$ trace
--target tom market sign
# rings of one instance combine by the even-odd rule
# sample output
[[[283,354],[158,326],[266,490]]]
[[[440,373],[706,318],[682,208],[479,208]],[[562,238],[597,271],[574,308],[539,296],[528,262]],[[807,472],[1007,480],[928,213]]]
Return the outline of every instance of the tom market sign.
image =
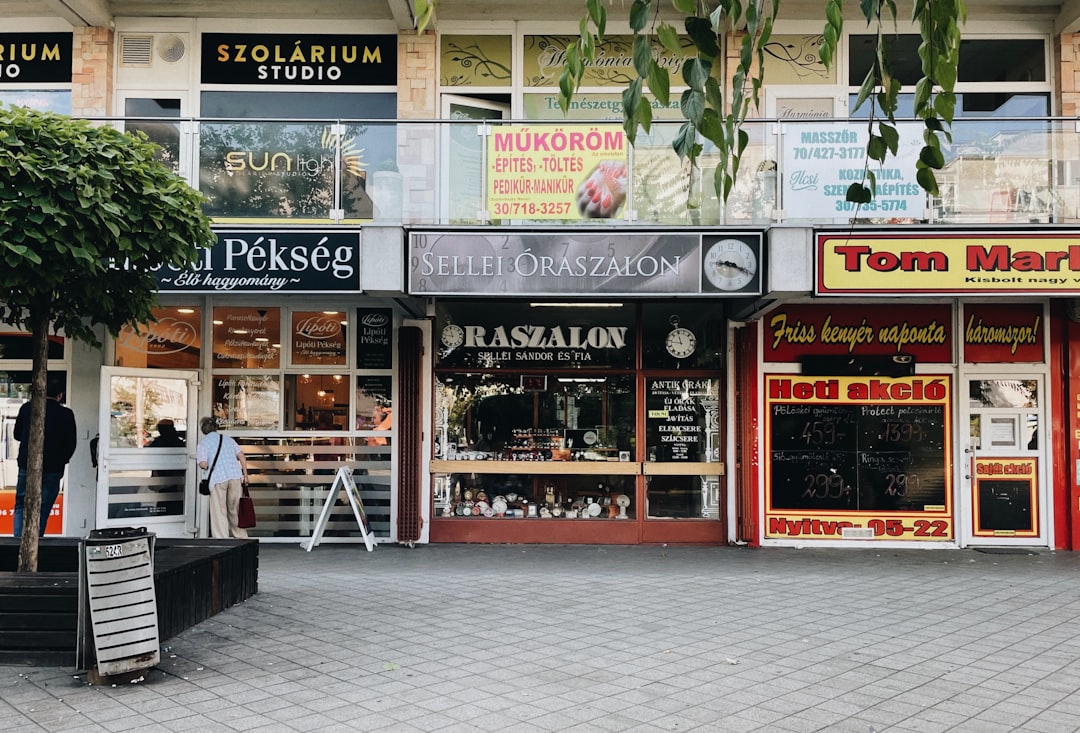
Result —
[[[1080,232],[1057,231],[912,233],[898,236],[894,233],[853,233],[849,232],[819,232],[816,237],[817,261],[816,295],[861,294],[961,294],[982,293],[1007,294],[1080,294]]]

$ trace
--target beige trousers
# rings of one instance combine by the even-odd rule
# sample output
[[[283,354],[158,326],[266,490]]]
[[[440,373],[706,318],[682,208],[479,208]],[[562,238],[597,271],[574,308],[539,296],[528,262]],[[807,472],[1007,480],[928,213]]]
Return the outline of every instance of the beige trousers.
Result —
[[[239,500],[242,494],[242,479],[231,479],[212,486],[209,498],[211,537],[220,539],[235,538],[244,539],[248,538],[248,530],[237,527],[238,519],[237,513]]]

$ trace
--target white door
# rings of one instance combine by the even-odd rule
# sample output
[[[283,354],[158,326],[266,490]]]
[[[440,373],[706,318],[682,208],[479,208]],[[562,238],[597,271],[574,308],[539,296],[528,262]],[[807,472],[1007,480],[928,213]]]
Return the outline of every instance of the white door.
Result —
[[[195,451],[198,440],[197,405],[198,373],[194,371],[103,367],[101,375],[101,401],[99,422],[97,528],[143,526],[160,537],[189,537],[197,533]]]
[[[959,506],[965,545],[1001,545],[1050,546],[1048,507],[1045,462],[1047,399],[1044,376],[1036,374],[969,374],[961,380],[965,391],[960,395],[962,432],[966,432],[967,440],[961,466],[964,478]]]

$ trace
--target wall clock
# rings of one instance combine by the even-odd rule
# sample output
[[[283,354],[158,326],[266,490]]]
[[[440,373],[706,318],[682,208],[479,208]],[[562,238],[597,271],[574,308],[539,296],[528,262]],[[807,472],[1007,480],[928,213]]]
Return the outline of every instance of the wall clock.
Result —
[[[723,239],[711,244],[703,259],[704,274],[710,283],[718,289],[726,291],[739,291],[755,281],[758,270],[758,259],[752,247],[743,241],[735,239]]]
[[[677,316],[672,316],[671,323],[674,328],[668,333],[665,339],[665,347],[669,354],[674,357],[679,359],[686,358],[692,355],[696,349],[696,337],[693,332],[688,329],[679,326],[679,320]]]

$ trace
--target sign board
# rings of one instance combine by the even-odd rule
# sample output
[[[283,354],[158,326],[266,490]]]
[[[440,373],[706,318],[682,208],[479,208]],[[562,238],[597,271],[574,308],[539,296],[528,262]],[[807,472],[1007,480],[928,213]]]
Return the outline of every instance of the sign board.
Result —
[[[944,542],[955,537],[951,505],[951,450],[950,381],[947,375],[923,375],[901,378],[857,377],[812,378],[790,375],[766,376],[766,537],[770,539],[909,539]]]
[[[374,549],[374,541],[360,492],[354,480],[351,469],[347,466],[341,466],[338,470],[310,539],[306,544],[305,549],[310,552],[320,541],[325,530],[331,513],[336,503],[339,492],[344,489],[355,517],[366,547],[369,552]]]
[[[496,233],[457,231],[412,231],[409,243],[409,294],[421,296],[437,295],[516,296],[548,297],[562,295],[648,297],[697,296],[710,297],[742,297],[761,294],[761,262],[764,238],[761,232],[724,232],[722,236],[701,233],[628,231]]]

